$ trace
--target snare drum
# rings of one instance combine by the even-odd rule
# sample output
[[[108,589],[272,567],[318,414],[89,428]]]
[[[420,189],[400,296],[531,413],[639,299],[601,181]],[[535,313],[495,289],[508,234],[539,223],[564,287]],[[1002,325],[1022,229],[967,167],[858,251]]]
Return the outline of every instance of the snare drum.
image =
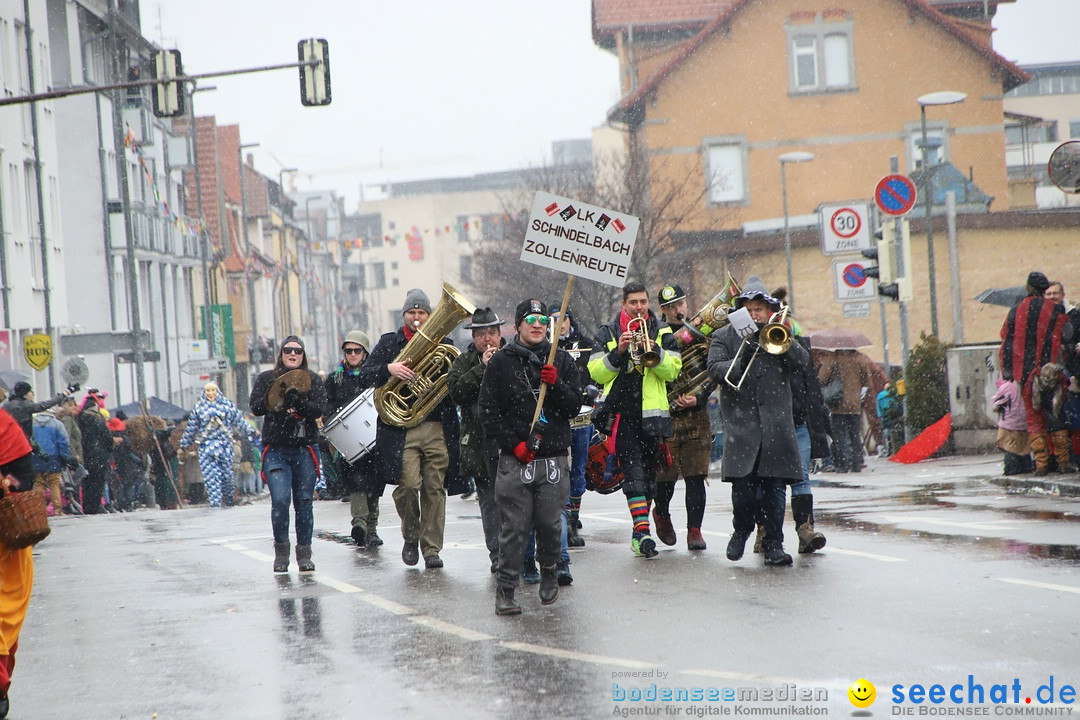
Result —
[[[351,465],[374,449],[377,429],[376,422],[378,415],[373,401],[374,389],[368,389],[341,410],[322,428],[322,434]]]
[[[588,427],[590,427],[592,423],[592,418],[593,406],[587,405],[582,405],[578,415],[570,420],[570,427],[573,429]]]

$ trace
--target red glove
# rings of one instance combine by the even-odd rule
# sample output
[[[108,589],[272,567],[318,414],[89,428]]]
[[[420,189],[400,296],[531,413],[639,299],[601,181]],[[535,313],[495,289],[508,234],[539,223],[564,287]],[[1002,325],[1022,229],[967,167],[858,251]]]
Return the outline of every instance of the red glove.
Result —
[[[521,463],[527,464],[533,461],[536,455],[535,451],[528,449],[525,442],[519,442],[514,450],[514,454]]]
[[[557,380],[557,370],[553,364],[545,364],[541,369],[540,378],[543,383],[550,385],[554,385]]]

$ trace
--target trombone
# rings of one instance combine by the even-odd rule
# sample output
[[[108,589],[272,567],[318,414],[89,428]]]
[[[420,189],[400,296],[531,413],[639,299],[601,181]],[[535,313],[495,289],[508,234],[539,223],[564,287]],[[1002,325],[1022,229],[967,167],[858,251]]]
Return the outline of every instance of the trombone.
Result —
[[[781,310],[770,315],[769,322],[759,331],[758,340],[751,356],[737,382],[733,382],[730,376],[747,344],[744,339],[740,344],[724,377],[725,382],[736,390],[740,389],[749,372],[758,353],[763,349],[768,353],[774,355],[780,355],[786,353],[791,346],[792,338],[792,331],[789,325],[791,319],[788,317],[789,305],[784,305]]]
[[[650,368],[656,367],[661,361],[661,355],[655,348],[653,342],[649,336],[646,317],[639,315],[628,322],[627,329],[633,335],[629,348],[630,359],[635,365]]]

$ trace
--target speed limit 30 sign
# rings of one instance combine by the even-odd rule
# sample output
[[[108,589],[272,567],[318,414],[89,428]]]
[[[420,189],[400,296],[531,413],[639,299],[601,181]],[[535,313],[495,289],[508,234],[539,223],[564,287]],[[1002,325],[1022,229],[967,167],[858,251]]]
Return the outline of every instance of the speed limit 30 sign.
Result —
[[[869,201],[852,201],[854,202],[826,204],[819,207],[822,251],[827,255],[858,253],[864,249],[870,249],[873,245],[869,224],[870,212]]]

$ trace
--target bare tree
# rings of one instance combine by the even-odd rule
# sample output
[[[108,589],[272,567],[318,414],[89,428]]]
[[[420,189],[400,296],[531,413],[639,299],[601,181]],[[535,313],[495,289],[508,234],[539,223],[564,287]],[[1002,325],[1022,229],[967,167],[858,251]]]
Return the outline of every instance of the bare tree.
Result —
[[[700,173],[690,166],[676,168],[653,160],[651,182],[649,173],[633,171],[634,165],[626,155],[611,155],[598,158],[594,167],[577,164],[554,164],[528,170],[520,187],[500,197],[503,213],[499,223],[487,223],[474,254],[480,269],[481,283],[493,298],[501,298],[503,311],[511,311],[518,301],[527,297],[538,297],[548,302],[560,300],[567,280],[565,274],[524,262],[519,258],[534,193],[544,191],[639,217],[640,223],[634,251],[630,261],[629,277],[643,282],[653,295],[657,287],[670,278],[682,282],[689,269],[672,259],[672,234],[687,227],[692,220],[694,230],[702,230],[701,223],[708,222],[704,209],[707,189]],[[621,298],[621,288],[575,277],[571,306],[584,333],[610,321]]]

